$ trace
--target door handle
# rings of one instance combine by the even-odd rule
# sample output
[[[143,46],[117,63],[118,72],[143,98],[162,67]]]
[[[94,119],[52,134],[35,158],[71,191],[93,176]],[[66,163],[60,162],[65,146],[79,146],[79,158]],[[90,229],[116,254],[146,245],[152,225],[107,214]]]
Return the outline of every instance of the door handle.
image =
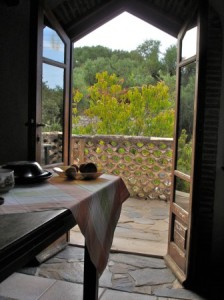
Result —
[[[36,125],[33,119],[32,119],[24,124],[26,125],[24,126],[31,127],[44,127],[47,126],[43,123],[36,123]]]

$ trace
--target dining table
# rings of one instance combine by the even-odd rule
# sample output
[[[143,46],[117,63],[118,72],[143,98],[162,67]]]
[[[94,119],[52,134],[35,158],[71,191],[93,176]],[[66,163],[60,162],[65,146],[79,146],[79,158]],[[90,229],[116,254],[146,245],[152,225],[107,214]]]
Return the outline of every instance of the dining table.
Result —
[[[107,264],[115,230],[119,219],[123,203],[130,195],[126,186],[121,177],[107,174],[103,174],[99,177],[91,180],[70,180],[67,178],[55,175],[43,182],[29,184],[15,185],[15,187],[3,195],[4,202],[0,207],[0,282],[20,268],[24,266],[49,245],[73,227],[77,225],[85,238],[84,259],[84,267],[83,300],[89,299],[94,300],[98,299],[98,282]]]

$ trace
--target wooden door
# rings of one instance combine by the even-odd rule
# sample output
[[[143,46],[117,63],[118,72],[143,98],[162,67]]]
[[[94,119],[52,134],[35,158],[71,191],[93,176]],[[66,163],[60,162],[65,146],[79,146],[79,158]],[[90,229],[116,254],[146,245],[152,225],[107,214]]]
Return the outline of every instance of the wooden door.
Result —
[[[33,49],[36,50],[31,62],[31,79],[32,91],[30,107],[29,120],[27,124],[29,129],[30,146],[29,159],[38,161],[41,165],[64,164],[68,164],[69,156],[69,152],[71,120],[70,114],[71,84],[71,51],[72,43],[53,15],[49,12],[39,5],[38,10],[35,5],[33,12],[38,12],[36,16],[37,26],[33,30],[32,34],[36,40],[33,41]]]
[[[177,75],[176,119],[174,141],[174,147],[172,181],[172,188],[170,208],[170,222],[169,229],[168,252],[165,259],[180,281],[183,282],[187,279],[188,273],[190,249],[191,245],[192,217],[192,210],[193,196],[195,177],[195,158],[197,138],[198,99],[198,91],[199,55],[198,51],[199,47],[199,18],[195,16],[192,20],[185,25],[178,37]]]

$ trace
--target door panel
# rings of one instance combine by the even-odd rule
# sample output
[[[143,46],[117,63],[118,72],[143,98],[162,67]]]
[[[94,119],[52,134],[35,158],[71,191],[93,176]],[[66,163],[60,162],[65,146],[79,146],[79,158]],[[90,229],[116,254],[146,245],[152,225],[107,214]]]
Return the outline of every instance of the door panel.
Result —
[[[41,67],[37,76],[39,78],[38,87],[41,91],[38,95],[37,99],[36,122],[36,160],[42,165],[63,164],[68,164],[69,152],[70,130],[70,78],[71,42],[63,30],[59,25],[52,14],[46,11],[45,11],[41,19],[39,27],[40,35],[39,33],[40,40],[39,41],[41,54],[39,60],[39,64]]]
[[[178,277],[182,282],[187,278],[188,270],[188,260],[190,245],[191,219],[192,203],[192,193],[194,173],[194,145],[196,141],[195,131],[197,118],[197,86],[196,88],[198,69],[198,56],[196,52],[198,40],[198,25],[195,18],[185,25],[178,38],[177,78],[176,120],[174,142],[173,171],[172,190],[170,208],[170,225],[169,230],[168,253],[166,259],[168,263]]]

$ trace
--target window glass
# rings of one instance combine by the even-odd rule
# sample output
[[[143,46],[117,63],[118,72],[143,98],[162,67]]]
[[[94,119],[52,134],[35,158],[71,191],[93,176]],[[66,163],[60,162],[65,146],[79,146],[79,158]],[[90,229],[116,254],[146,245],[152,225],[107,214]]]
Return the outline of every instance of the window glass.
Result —
[[[63,42],[59,36],[56,31],[47,26],[46,25],[43,31],[43,57],[45,57],[59,62],[64,63],[65,59],[65,46]]]
[[[42,163],[45,164],[59,163],[62,162],[63,144],[63,126],[64,118],[63,120],[64,110],[64,69],[54,66],[46,64],[43,64],[43,68],[42,89],[42,123],[46,125],[42,129]]]
[[[177,156],[176,169],[190,176],[191,171],[192,149],[193,120],[194,116],[194,109],[195,87],[195,70],[196,66],[194,61],[193,63],[187,65],[181,68],[180,77],[180,97],[178,117],[177,147]]]
[[[189,58],[195,55],[196,55],[197,37],[197,27],[196,27],[189,29],[186,33],[182,41],[182,60]]]
[[[190,192],[190,182],[184,180],[180,178],[176,177],[176,182],[175,199],[175,203],[177,204],[186,211],[188,212],[189,210]]]

